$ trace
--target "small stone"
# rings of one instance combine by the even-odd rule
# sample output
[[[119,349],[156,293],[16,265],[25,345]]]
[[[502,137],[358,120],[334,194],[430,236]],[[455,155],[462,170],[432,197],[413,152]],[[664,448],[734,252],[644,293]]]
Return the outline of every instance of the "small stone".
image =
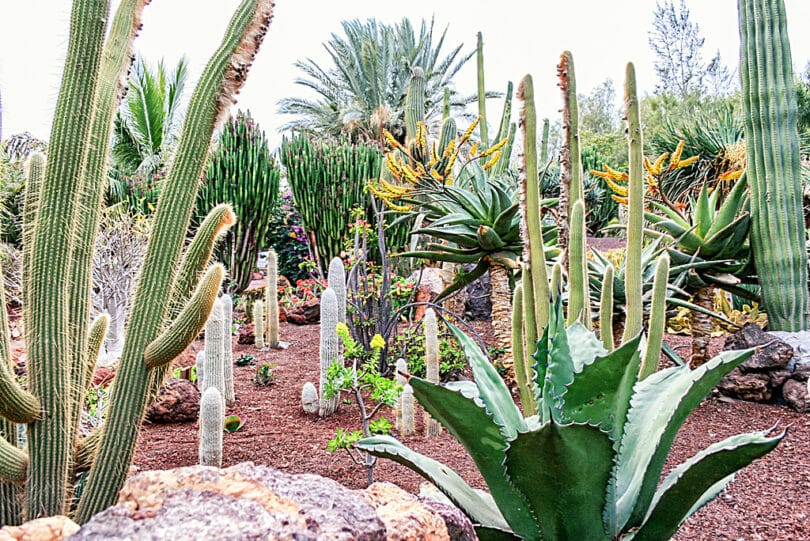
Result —
[[[808,384],[804,381],[800,381],[793,379],[785,381],[782,391],[784,399],[788,406],[801,413],[810,413],[810,393],[808,390]]]
[[[67,517],[62,515],[57,515],[37,519],[24,523],[19,526],[7,526],[0,529],[0,541],[61,541],[79,530],[79,525]]]
[[[160,423],[178,423],[194,421],[199,417],[200,393],[195,384],[185,379],[178,379],[172,378],[161,388],[155,401],[150,407],[147,413],[147,417],[151,422]]]

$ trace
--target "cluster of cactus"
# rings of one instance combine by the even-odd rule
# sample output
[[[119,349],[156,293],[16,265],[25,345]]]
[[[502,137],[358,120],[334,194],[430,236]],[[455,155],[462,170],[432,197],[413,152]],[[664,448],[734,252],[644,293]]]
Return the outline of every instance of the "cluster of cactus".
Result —
[[[244,0],[236,10],[222,43],[201,75],[189,105],[175,155],[161,191],[141,277],[136,291],[123,350],[102,431],[83,439],[77,434],[82,400],[96,361],[88,352],[92,252],[105,185],[111,124],[121,89],[119,85],[131,62],[130,44],[139,27],[144,0],[122,0],[113,18],[108,16],[109,2],[74,0],[62,84],[57,101],[43,182],[27,196],[33,223],[23,224],[31,233],[32,244],[24,269],[24,312],[28,363],[28,391],[13,381],[8,346],[2,346],[0,417],[27,425],[27,448],[21,449],[5,438],[0,447],[0,480],[25,485],[22,510],[2,502],[4,524],[42,516],[72,513],[79,524],[115,502],[133,455],[141,420],[165,377],[170,364],[200,332],[216,299],[224,273],[221,266],[207,267],[216,240],[235,220],[229,206],[216,206],[203,221],[191,243],[184,249],[188,227],[214,128],[220,122],[245,79],[272,16],[271,0]],[[75,511],[71,509],[74,467],[90,469]]]
[[[227,232],[216,254],[217,259],[225,264],[229,270],[231,287],[234,292],[244,291],[249,285],[262,245],[269,232],[274,209],[278,203],[280,168],[269,147],[264,133],[248,113],[240,112],[224,125],[208,164],[205,179],[200,188],[196,204],[195,219],[201,221],[210,209],[224,202],[231,203],[237,218],[237,224]]]
[[[751,191],[751,248],[770,329],[788,331],[806,330],[810,324],[807,259],[802,201],[802,180],[800,144],[797,126],[797,103],[784,0],[738,0],[741,43],[741,57],[740,68],[745,129],[747,176]]]
[[[267,284],[265,290],[265,306],[266,324],[265,329],[266,335],[266,345],[271,348],[279,348],[279,318],[278,295],[278,258],[276,252],[271,249],[268,254],[267,261]]]
[[[287,176],[297,209],[301,216],[320,269],[325,273],[329,262],[341,254],[350,238],[351,208],[365,208],[367,221],[372,222],[373,215],[365,191],[366,181],[379,175],[382,162],[382,151],[375,143],[363,141],[354,143],[343,140],[328,140],[304,134],[282,141],[281,160],[287,171]],[[398,224],[389,228],[386,241],[394,251],[406,243],[409,235],[410,224]]]

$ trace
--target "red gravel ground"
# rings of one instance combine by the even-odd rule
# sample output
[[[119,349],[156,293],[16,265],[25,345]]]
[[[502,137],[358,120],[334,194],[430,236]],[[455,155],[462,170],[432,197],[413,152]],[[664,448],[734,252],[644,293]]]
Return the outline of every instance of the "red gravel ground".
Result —
[[[790,427],[788,434],[776,450],[739,473],[729,489],[685,523],[675,540],[810,540],[810,417],[779,406],[747,403],[712,397],[703,402],[683,427],[674,446],[668,467],[676,465],[707,445],[737,433],[768,428],[777,422]],[[252,382],[256,367],[235,367],[236,404],[227,412],[246,417],[245,425],[237,432],[224,435],[224,467],[248,460],[293,473],[314,473],[335,479],[352,489],[366,486],[366,471],[353,464],[345,452],[329,454],[325,447],[338,428],[360,429],[356,405],[343,403],[337,414],[325,419],[305,415],[300,404],[301,389],[305,381],[318,382],[318,325],[297,327],[282,323],[281,339],[291,344],[288,350],[259,351],[253,346],[234,345],[235,358],[244,352],[254,355],[258,363],[267,362],[276,363],[277,383],[270,387],[260,387]],[[172,468],[197,464],[197,423],[168,425],[147,424],[142,430],[135,456],[135,464],[140,470]],[[421,435],[400,438],[406,445],[446,464],[476,487],[485,488],[465,450],[446,432],[439,437],[428,439]],[[408,469],[388,461],[380,461],[375,471],[375,479],[395,483],[409,491],[417,491],[422,479]],[[668,336],[667,340],[674,345],[689,338]],[[393,423],[391,411],[382,412]]]

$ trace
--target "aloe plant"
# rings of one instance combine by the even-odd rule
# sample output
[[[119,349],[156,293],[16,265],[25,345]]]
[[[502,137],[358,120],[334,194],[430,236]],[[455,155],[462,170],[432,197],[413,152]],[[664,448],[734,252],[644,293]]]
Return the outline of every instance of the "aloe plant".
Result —
[[[475,343],[455,327],[451,329],[466,352],[476,382],[453,382],[440,386],[412,376],[408,379],[420,404],[466,448],[491,492],[475,491],[452,470],[386,436],[367,438],[357,444],[363,451],[404,464],[432,482],[471,518],[481,539],[563,540],[567,539],[598,540],[621,539],[639,541],[668,539],[685,519],[723,490],[736,471],[775,448],[784,435],[762,431],[734,436],[709,446],[678,466],[659,484],[665,461],[680,427],[708,392],[726,374],[752,355],[752,350],[725,352],[695,370],[682,366],[659,371],[639,381],[640,335],[608,353],[596,337],[578,322],[565,329],[561,301],[552,308],[549,324],[538,343],[533,387],[539,415],[524,417],[513,401],[509,390]]]
[[[684,216],[675,206],[653,201],[649,203],[658,213],[645,212],[645,218],[654,228],[671,236],[667,249],[673,264],[691,267],[684,285],[686,289],[694,294],[694,303],[707,311],[693,311],[691,325],[693,341],[691,363],[694,367],[706,361],[712,328],[711,320],[707,312],[712,310],[715,285],[733,287],[740,283],[741,278],[750,277],[753,272],[748,237],[751,222],[746,181],[743,176],[720,204],[719,200],[721,189],[716,189],[709,195],[705,184],[697,197],[689,206],[692,211]]]

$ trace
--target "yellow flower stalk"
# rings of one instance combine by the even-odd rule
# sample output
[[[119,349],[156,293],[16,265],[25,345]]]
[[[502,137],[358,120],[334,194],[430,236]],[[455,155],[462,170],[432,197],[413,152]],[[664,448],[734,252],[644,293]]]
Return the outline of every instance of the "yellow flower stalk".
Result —
[[[385,341],[380,334],[375,334],[372,339],[370,343],[370,346],[374,349],[380,349],[384,348],[386,344]]]
[[[677,168],[683,168],[693,164],[694,163],[700,158],[696,155],[691,157],[684,160],[680,160],[678,163]]]
[[[470,138],[474,130],[477,126],[480,120],[480,116],[474,120],[462,136],[459,142],[459,146],[465,144]]]
[[[480,142],[476,141],[471,147],[469,153],[470,155],[474,157],[478,157],[477,155]]]
[[[487,170],[497,163],[501,156],[501,151],[497,150],[489,161],[487,161],[483,166],[483,170]]]
[[[670,159],[670,163],[669,170],[672,170],[678,167],[683,150],[685,146],[685,141],[681,140],[678,144]]]
[[[653,165],[653,170],[650,172],[654,175],[657,176],[661,175],[663,166],[670,154],[665,152],[659,156],[656,160]]]
[[[482,153],[480,157],[486,157],[492,154],[497,152],[508,142],[508,138],[505,138],[499,142]]]
[[[383,130],[384,136],[389,145],[394,148],[400,150],[404,152],[405,151],[404,147],[400,144],[388,130]]]

